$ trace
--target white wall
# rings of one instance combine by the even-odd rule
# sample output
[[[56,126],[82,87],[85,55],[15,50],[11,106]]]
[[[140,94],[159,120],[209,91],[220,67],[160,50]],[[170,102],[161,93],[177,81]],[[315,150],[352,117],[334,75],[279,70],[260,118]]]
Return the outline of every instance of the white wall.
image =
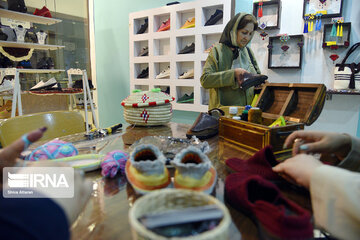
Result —
[[[322,37],[323,31],[304,34],[304,41],[302,69],[297,70],[291,69],[268,69],[268,51],[267,47],[268,43],[268,37],[263,41],[257,32],[252,41],[251,45],[263,74],[269,75],[269,82],[317,83],[324,83],[330,89],[333,83],[333,71],[334,65],[332,61],[329,57],[332,54],[337,54],[341,57],[335,62],[339,62],[345,55],[348,49],[331,50],[322,48]],[[327,100],[322,113],[317,121],[306,129],[342,132],[360,136],[359,124],[360,102],[360,96],[342,95],[333,95],[332,100]],[[302,19],[304,0],[282,0],[281,19],[280,29],[266,31],[272,36],[281,33],[285,33],[292,35],[303,34],[303,26],[304,22]],[[351,21],[351,45],[360,41],[360,0],[346,0],[343,6],[343,16],[345,16],[345,22]],[[360,49],[351,60],[359,61]],[[323,23],[329,23],[330,19],[322,19]]]

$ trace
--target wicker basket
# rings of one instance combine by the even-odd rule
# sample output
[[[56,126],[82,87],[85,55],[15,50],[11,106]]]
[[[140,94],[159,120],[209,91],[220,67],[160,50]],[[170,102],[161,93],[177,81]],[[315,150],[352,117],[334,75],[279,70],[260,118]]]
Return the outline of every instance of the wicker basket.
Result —
[[[162,125],[167,123],[171,120],[172,114],[172,110],[171,103],[174,99],[174,98],[158,89],[153,89],[150,91],[142,91],[136,90],[121,103],[124,108],[124,117],[127,122],[131,124],[146,126]]]
[[[146,239],[157,240],[167,239],[180,240],[188,239],[189,240],[223,240],[229,238],[228,233],[231,222],[231,217],[225,205],[215,198],[209,195],[202,193],[188,190],[168,189],[164,189],[149,193],[148,195],[144,196],[137,200],[129,212],[129,220],[132,227],[132,233],[133,239],[140,240]],[[151,213],[164,212],[162,211],[169,210],[184,209],[184,208],[201,206],[214,204],[223,211],[224,215],[218,226],[211,230],[194,236],[185,237],[169,238],[156,234],[148,229],[138,221],[138,218],[146,214]]]

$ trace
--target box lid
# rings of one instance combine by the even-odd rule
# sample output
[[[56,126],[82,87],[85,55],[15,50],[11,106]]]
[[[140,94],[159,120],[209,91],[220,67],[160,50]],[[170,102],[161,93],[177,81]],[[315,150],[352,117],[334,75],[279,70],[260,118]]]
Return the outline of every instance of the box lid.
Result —
[[[142,91],[137,89],[132,92],[128,97],[121,102],[122,107],[130,107],[135,108],[153,106],[157,106],[167,104],[173,101],[174,101],[175,98],[166,93],[162,92],[160,88],[154,88],[156,89],[152,89],[149,91]]]
[[[271,118],[275,119],[282,115],[287,120],[294,122],[303,123],[306,125],[311,125],[319,116],[323,108],[324,102],[325,102],[326,88],[324,84],[311,84],[289,83],[266,83],[264,86],[259,96],[256,106],[263,110],[262,116],[265,118]]]

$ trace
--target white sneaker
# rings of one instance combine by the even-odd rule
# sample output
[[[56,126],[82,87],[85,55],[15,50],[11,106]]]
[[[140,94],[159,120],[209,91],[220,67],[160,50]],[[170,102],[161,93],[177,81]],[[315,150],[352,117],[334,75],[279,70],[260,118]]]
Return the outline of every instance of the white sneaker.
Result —
[[[15,83],[14,79],[10,80],[4,79],[2,83],[0,85],[0,92],[10,91],[14,89],[14,83]]]
[[[169,78],[170,76],[170,67],[168,67],[168,68],[164,70],[159,74],[156,76],[156,80],[157,79]]]
[[[185,72],[179,76],[179,79],[185,79],[194,78],[194,69],[191,69]]]

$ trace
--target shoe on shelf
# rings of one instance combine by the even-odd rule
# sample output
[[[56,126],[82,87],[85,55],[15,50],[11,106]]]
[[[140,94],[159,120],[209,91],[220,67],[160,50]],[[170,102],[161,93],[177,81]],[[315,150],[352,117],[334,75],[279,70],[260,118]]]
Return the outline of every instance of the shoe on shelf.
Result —
[[[145,23],[141,25],[140,29],[138,30],[136,34],[140,34],[145,33],[146,29],[147,31],[148,25],[148,19],[145,19]]]
[[[259,74],[245,73],[244,74],[244,81],[241,85],[241,87],[245,90],[251,87],[260,85],[264,83],[266,82],[264,81],[268,79],[268,76]]]
[[[158,32],[170,30],[170,18],[167,18],[169,19],[163,22],[162,23],[158,30],[156,31]]]
[[[180,97],[177,101],[177,103],[193,103],[194,101],[194,94],[193,92],[189,95],[185,93],[182,97]]]
[[[179,51],[179,54],[183,54],[194,53],[195,51],[195,43],[190,43],[186,45],[183,49]]]
[[[136,77],[139,78],[148,78],[149,74],[149,69],[147,66],[147,68],[142,70],[141,73]]]
[[[219,20],[223,18],[223,11],[219,9],[216,9],[215,13],[206,21],[205,26],[208,26],[216,24]]]
[[[9,80],[4,78],[1,84],[0,85],[0,92],[11,91],[14,89],[15,80],[13,79]]]
[[[225,114],[222,110],[216,108],[208,111],[207,113],[203,112],[199,114],[199,115],[191,127],[186,133],[187,138],[191,138],[192,136],[196,136],[199,140],[207,139],[214,136],[218,134],[219,124],[219,118]]]
[[[175,166],[174,183],[174,187],[178,189],[185,189],[197,191],[202,191],[209,194],[213,191],[217,178],[217,174],[208,157],[199,149],[195,147],[191,146],[187,148],[180,151],[175,157],[171,164]]]
[[[139,55],[140,56],[148,56],[149,52],[147,45],[146,47],[143,47]]]
[[[193,28],[195,27],[195,17],[193,17],[188,19],[187,19],[185,23],[180,29]]]
[[[159,73],[156,77],[156,79],[160,79],[169,78],[170,76],[170,67],[168,67],[168,68]]]
[[[54,68],[54,64],[52,59],[49,57],[42,57],[37,64],[37,69],[52,69]]]
[[[27,6],[26,8],[24,0],[7,0],[8,6],[8,10],[9,10],[25,13],[27,12]]]
[[[30,89],[30,91],[34,91],[38,90],[47,89],[51,87],[52,87],[57,84],[57,82],[55,78],[50,78],[49,80],[45,82],[41,81],[39,82],[34,86]]]
[[[18,63],[16,68],[27,69],[32,69],[32,66],[30,60],[25,60],[21,61]]]
[[[185,72],[179,76],[179,79],[187,79],[194,78],[194,69],[191,69]]]
[[[76,80],[72,87],[73,88],[83,89],[83,84],[82,80]],[[89,78],[88,80],[89,88],[91,89],[95,88],[94,87],[91,80]]]
[[[278,187],[269,181],[257,175],[245,175],[237,173],[234,173],[227,176],[225,182],[225,200],[234,208],[242,212],[249,217],[256,225],[261,239],[313,239],[313,226],[311,220],[311,216],[309,212],[285,197],[280,191]]]
[[[49,10],[46,6],[42,6],[44,7],[41,9],[36,8],[33,14],[36,15],[44,17],[52,18],[51,14]]]

